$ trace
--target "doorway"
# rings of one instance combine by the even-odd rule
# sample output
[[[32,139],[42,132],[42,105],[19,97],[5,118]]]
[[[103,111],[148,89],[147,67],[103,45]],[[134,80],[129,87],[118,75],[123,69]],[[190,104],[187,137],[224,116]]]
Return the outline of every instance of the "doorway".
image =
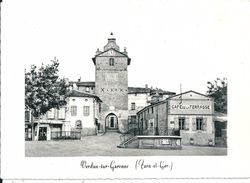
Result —
[[[118,128],[118,119],[116,115],[112,113],[111,113],[107,115],[105,121],[105,126],[107,130],[117,130]]]
[[[47,127],[39,127],[39,133],[38,140],[40,141],[44,140],[47,140]]]

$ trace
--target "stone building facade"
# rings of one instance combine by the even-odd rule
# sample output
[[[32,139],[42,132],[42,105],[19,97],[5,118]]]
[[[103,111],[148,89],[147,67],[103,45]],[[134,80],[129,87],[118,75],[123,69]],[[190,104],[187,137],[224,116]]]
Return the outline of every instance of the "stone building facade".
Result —
[[[207,96],[193,91],[190,91],[183,93],[170,97],[165,100],[152,104],[146,107],[137,113],[138,117],[138,121],[140,132],[140,134],[147,135],[176,135],[182,137],[182,144],[207,145],[214,145],[215,141],[214,114],[214,105],[213,98]]]
[[[127,132],[128,107],[128,73],[127,68],[130,63],[131,59],[127,56],[126,48],[122,53],[119,47],[116,43],[116,38],[109,38],[107,43],[104,47],[104,51],[97,50],[95,57],[92,59],[95,65],[95,94],[103,101],[102,105],[102,109],[100,113],[100,127],[102,131],[110,130],[114,130],[118,129],[118,131],[123,132]]]

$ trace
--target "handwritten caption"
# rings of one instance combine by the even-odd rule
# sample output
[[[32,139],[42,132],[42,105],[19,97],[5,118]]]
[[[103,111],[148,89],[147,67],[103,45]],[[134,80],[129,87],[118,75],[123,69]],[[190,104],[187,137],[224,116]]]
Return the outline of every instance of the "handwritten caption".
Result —
[[[133,163],[132,165],[126,164],[117,163],[117,162],[113,160],[107,163],[103,163],[87,162],[86,160],[82,160],[80,163],[81,168],[86,169],[109,169],[113,172],[118,169],[127,169],[133,166]],[[173,162],[164,161],[164,160],[159,161],[155,162],[147,162],[143,159],[137,159],[134,164],[134,168],[135,170],[154,169],[167,170],[172,171],[173,167]]]

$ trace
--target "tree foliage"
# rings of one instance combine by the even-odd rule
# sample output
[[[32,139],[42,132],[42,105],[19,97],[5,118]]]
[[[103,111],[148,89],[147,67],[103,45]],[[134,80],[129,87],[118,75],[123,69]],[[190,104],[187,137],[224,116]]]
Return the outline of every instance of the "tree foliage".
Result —
[[[29,72],[25,72],[25,105],[26,109],[29,109],[34,117],[38,117],[44,114],[52,108],[58,108],[66,104],[67,83],[65,79],[60,79],[58,75],[58,71],[59,61],[55,58],[51,62],[53,63],[46,65],[42,64],[39,68],[34,65],[32,65]]]
[[[218,78],[212,82],[207,82],[208,86],[207,85],[208,89],[207,94],[212,97],[214,98],[214,103],[215,111],[221,112],[223,113],[227,113],[227,79],[225,78],[222,79]]]

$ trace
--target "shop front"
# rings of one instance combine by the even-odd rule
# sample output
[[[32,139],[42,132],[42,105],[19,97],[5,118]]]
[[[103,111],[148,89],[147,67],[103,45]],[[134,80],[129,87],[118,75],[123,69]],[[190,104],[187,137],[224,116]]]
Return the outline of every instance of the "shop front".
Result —
[[[182,137],[182,144],[201,145],[214,145],[215,141],[215,135],[213,119],[214,111],[213,103],[213,99],[207,96],[193,91],[189,91],[169,98],[168,101],[168,119],[170,130],[171,128],[175,135]]]

